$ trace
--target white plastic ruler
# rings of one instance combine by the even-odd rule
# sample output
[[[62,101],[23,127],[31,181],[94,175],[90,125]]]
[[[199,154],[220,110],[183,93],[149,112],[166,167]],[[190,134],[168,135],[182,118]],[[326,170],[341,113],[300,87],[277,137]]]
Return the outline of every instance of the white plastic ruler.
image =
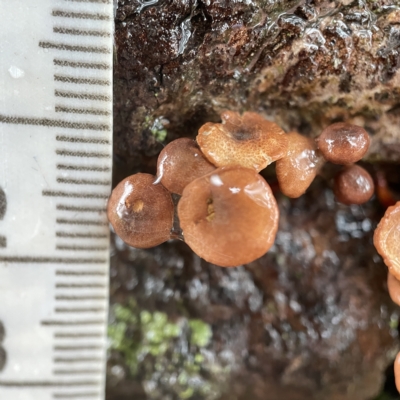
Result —
[[[112,125],[112,101],[113,5],[111,0],[0,0],[1,23],[0,28],[0,400],[104,399],[105,352],[108,293],[109,240],[105,208],[111,185]]]

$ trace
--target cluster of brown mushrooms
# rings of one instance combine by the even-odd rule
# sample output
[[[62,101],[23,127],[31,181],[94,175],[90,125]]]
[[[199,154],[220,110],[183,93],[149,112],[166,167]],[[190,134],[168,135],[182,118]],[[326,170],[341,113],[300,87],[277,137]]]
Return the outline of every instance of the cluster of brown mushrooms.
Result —
[[[337,200],[345,204],[360,204],[369,200],[374,191],[374,183],[368,172],[354,163],[360,160],[368,150],[370,140],[366,131],[361,127],[345,123],[337,123],[329,126],[314,140],[294,132],[286,133],[276,124],[253,112],[246,112],[242,115],[235,112],[226,111],[221,114],[222,123],[207,123],[199,129],[196,141],[186,138],[177,139],[166,146],[159,155],[156,176],[140,173],[131,176],[119,183],[112,193],[108,205],[108,217],[116,233],[130,246],[141,248],[153,247],[172,238],[182,238],[197,255],[209,262],[221,266],[230,267],[248,263],[260,257],[268,251],[274,242],[278,227],[279,211],[270,186],[258,172],[276,161],[276,174],[282,193],[289,197],[296,198],[302,195],[310,185],[321,167],[327,161],[344,166],[335,177],[334,190]]]
[[[253,112],[246,112],[242,115],[235,112],[226,111],[221,114],[222,123],[207,123],[200,128],[196,141],[186,138],[177,139],[167,145],[160,153],[157,166],[157,176],[141,173],[130,176],[119,183],[112,193],[108,205],[108,218],[119,237],[129,245],[138,248],[150,248],[173,238],[182,238],[195,253],[209,262],[221,266],[230,267],[248,263],[260,257],[268,251],[274,242],[278,226],[279,213],[277,204],[269,185],[258,173],[272,162],[276,162],[276,173],[281,192],[290,198],[296,198],[305,193],[325,161],[344,166],[334,178],[334,193],[337,201],[346,204],[361,204],[369,200],[374,192],[374,183],[369,173],[356,163],[366,154],[370,143],[368,133],[361,127],[346,123],[336,123],[329,126],[314,140],[294,132],[286,133],[276,124]],[[400,201],[389,207],[374,233],[374,245],[388,267],[388,290],[393,301],[400,306]],[[395,359],[396,384],[400,392],[400,352]]]

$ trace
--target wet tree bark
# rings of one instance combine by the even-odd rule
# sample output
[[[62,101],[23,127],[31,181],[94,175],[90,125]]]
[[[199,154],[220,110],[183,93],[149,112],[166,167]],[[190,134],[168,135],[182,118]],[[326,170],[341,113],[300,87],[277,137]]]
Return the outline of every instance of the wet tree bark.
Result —
[[[143,309],[149,312],[151,321],[160,313],[181,330],[178,336],[163,337],[164,350],[154,354],[136,349],[149,345],[145,338],[150,325],[125,322],[125,347],[114,346],[109,363],[109,398],[130,398],[132,391],[152,399],[285,399],[368,400],[380,392],[384,379],[384,370],[396,354],[398,311],[388,298],[385,282],[387,270],[372,246],[372,233],[384,210],[375,198],[364,206],[346,207],[334,202],[331,187],[332,167],[328,167],[300,200],[289,200],[276,191],[281,213],[280,229],[273,249],[258,261],[236,269],[222,269],[201,261],[182,243],[171,242],[148,251],[129,249],[116,239],[113,260],[112,301],[125,307],[140,322]],[[208,121],[218,121],[221,110],[256,111],[280,124],[286,131],[295,130],[314,138],[328,123],[344,121],[364,126],[371,136],[372,144],[364,165],[372,174],[383,171],[395,196],[400,186],[399,166],[400,160],[400,2],[391,0],[365,1],[260,1],[169,0],[151,1],[119,0],[116,13],[114,92],[114,183],[138,171],[154,173],[158,154],[165,143],[182,136],[195,137],[199,126]],[[201,320],[212,332],[212,337],[203,347],[192,341],[193,320]],[[274,172],[269,167],[263,175],[274,186]],[[142,356],[133,369],[131,357]],[[116,313],[113,323],[123,323]],[[209,389],[201,391],[199,382]]]

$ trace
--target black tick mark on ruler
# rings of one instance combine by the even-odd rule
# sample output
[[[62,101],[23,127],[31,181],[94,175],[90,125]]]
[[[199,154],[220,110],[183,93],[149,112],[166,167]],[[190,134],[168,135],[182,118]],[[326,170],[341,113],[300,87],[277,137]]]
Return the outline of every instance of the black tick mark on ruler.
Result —
[[[7,359],[6,353],[4,349],[1,345],[4,339],[5,335],[5,331],[3,323],[0,320],[0,372],[2,371],[6,363],[6,359]]]
[[[1,221],[4,217],[6,212],[7,206],[7,202],[5,193],[1,187],[0,188],[0,219]],[[5,236],[0,235],[0,248],[5,248],[7,245],[7,240]],[[1,354],[0,356],[0,367],[1,365]]]

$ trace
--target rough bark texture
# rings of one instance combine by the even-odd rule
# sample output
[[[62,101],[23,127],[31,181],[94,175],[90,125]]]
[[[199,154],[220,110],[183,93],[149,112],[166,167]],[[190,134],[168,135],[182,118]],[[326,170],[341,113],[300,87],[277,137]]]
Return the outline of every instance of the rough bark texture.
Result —
[[[112,348],[109,364],[109,399],[142,398],[155,399],[326,400],[367,400],[378,394],[384,379],[384,372],[398,348],[397,331],[398,312],[390,302],[385,287],[386,268],[372,246],[372,233],[383,212],[376,199],[360,207],[344,207],[334,202],[330,186],[332,170],[328,167],[303,198],[291,202],[277,193],[281,214],[280,227],[275,246],[268,254],[252,264],[234,269],[224,269],[207,264],[192,254],[184,243],[170,242],[149,251],[130,249],[116,238],[113,260],[112,297],[114,304],[111,328]],[[306,1],[150,1],[119,0],[116,12],[115,61],[114,149],[115,183],[133,172],[155,172],[156,156],[164,143],[182,136],[194,136],[205,121],[218,121],[221,109],[256,111],[280,124],[287,131],[294,129],[307,136],[315,136],[330,122],[345,121],[364,126],[371,135],[372,145],[366,158],[370,172],[383,169],[393,188],[400,188],[399,165],[382,165],[400,162],[400,2],[390,0],[342,2]],[[273,170],[263,173],[273,183]]]
[[[199,126],[209,120],[218,120],[218,114],[222,109],[258,111],[272,118],[287,130],[296,129],[305,134],[315,136],[330,122],[344,120],[365,126],[373,138],[369,159],[400,161],[399,127],[400,123],[400,57],[400,2],[391,0],[342,2],[268,1],[159,1],[156,5],[145,7],[138,1],[119,1],[116,13],[115,116],[115,153],[117,160],[139,166],[142,162],[141,157],[154,155],[160,148],[156,133],[165,128],[168,132],[168,140],[181,136],[194,136]]]

